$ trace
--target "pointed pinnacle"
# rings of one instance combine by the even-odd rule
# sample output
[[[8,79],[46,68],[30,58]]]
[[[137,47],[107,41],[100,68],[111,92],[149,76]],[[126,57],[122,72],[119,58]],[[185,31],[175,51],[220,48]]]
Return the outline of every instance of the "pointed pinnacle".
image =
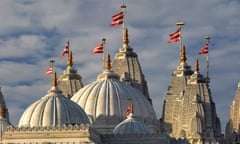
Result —
[[[111,63],[110,54],[108,54],[106,60],[106,64],[105,69],[107,70],[111,70]]]
[[[55,71],[54,74],[52,78],[52,86],[55,87],[57,86],[57,75]]]
[[[70,53],[68,57],[68,66],[71,67],[72,67],[73,63],[74,64],[73,60],[72,51],[70,51]]]

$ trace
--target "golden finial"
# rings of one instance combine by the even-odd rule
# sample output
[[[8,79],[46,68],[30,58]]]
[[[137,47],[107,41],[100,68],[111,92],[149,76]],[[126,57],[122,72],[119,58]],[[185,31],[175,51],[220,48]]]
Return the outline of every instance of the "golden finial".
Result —
[[[124,3],[121,5],[121,9],[124,9],[128,7],[124,4]]]
[[[70,53],[68,57],[68,66],[71,67],[72,67],[73,63],[74,64],[72,55],[72,51],[70,51]]]
[[[52,78],[52,86],[55,87],[57,86],[57,75],[55,71],[54,74]]]
[[[182,21],[178,22],[176,22],[177,27],[178,26],[180,26],[184,25],[184,22]]]
[[[199,62],[198,58],[196,58],[195,67],[195,72],[199,72]]]
[[[110,54],[108,54],[106,59],[106,63],[105,68],[107,70],[111,70],[111,63]]]
[[[4,109],[2,105],[0,105],[0,118],[3,117],[4,117],[4,113],[3,109]]]
[[[187,59],[186,56],[185,46],[184,44],[181,48],[180,61],[181,63],[185,63]]]
[[[126,28],[124,29],[123,40],[123,44],[128,45],[129,44],[128,33],[128,29]]]

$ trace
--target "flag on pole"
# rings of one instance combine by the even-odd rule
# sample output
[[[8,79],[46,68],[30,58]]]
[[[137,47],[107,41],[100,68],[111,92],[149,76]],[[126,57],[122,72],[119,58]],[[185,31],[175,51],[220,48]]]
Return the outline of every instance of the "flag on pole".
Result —
[[[112,24],[111,22],[110,26],[117,26],[123,24],[124,20],[124,15],[123,11],[120,12],[112,16]]]
[[[53,73],[53,67],[51,65],[45,72],[44,74],[47,75],[49,75]]]
[[[67,41],[67,42],[62,53],[62,58],[64,58],[64,55],[69,53],[69,41]]]
[[[132,113],[132,108],[131,104],[128,104],[128,106],[125,112],[125,116],[127,117],[128,116],[131,111]]]
[[[169,35],[170,39],[168,41],[169,44],[177,42],[181,42],[181,29],[179,28],[180,29],[176,29],[178,30],[174,32],[170,34]]]
[[[94,54],[100,54],[104,53],[104,45],[105,44],[101,43],[99,44],[94,48],[93,53]]]
[[[206,43],[204,47],[199,51],[199,55],[208,54],[208,43]]]

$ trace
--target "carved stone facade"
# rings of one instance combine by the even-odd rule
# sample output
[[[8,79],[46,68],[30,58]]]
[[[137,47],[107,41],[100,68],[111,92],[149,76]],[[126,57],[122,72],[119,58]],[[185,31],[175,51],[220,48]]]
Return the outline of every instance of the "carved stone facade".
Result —
[[[239,81],[236,93],[230,109],[230,117],[226,127],[225,134],[226,138],[229,143],[240,143],[240,83]]]
[[[73,58],[72,53],[71,51],[68,57],[68,65],[66,69],[60,77],[58,81],[58,86],[62,91],[62,92],[66,97],[71,98],[77,91],[83,87],[82,78],[78,73],[76,69],[73,68]]]
[[[216,111],[215,104],[212,99],[211,94],[209,87],[209,78],[204,77],[199,73],[199,69],[198,60],[196,60],[194,73],[186,62],[185,49],[183,45],[181,52],[180,64],[173,73],[173,75],[169,85],[167,94],[165,98],[162,118],[163,130],[167,132],[171,136],[175,138],[186,138],[191,143],[213,143],[222,142],[223,136],[221,133],[220,121],[217,116]]]
[[[144,94],[149,101],[151,102],[151,98],[150,98],[148,90],[147,81],[146,81],[139,62],[137,54],[133,51],[133,47],[132,49],[128,44],[129,43],[128,34],[128,30],[126,29],[123,30],[124,35],[123,40],[123,47],[119,49],[119,52],[115,55],[115,59],[113,60],[112,69],[112,70],[120,76],[120,80],[134,87]]]

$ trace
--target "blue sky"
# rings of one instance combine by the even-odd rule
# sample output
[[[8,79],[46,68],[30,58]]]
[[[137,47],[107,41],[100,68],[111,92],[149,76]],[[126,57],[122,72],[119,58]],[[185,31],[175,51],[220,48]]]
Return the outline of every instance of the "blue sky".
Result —
[[[56,60],[56,70],[59,76],[66,66],[66,59],[61,60],[61,53],[67,40],[70,40],[70,48],[73,52],[75,65],[74,66],[82,77],[85,85],[96,80],[98,74],[102,72],[101,61],[101,55],[92,55],[91,52],[95,45],[99,43],[103,37],[107,39],[106,44],[107,52],[111,54],[112,58],[121,46],[121,27],[109,27],[111,20],[111,16],[120,11],[121,0],[100,0],[43,0],[39,1],[27,0],[15,1],[17,0],[2,0],[0,3],[0,16],[1,20],[0,27],[0,85],[6,101],[10,114],[10,119],[13,124],[17,124],[20,117],[25,108],[35,101],[46,94],[50,86],[50,77],[42,75],[48,67],[50,58]],[[211,81],[210,86],[214,102],[216,103],[217,113],[221,120],[223,130],[229,117],[229,112],[230,106],[235,94],[239,80],[240,64],[239,58],[240,34],[240,2],[237,0],[203,0],[199,1],[185,0],[153,0],[149,1],[143,0],[125,0],[127,6],[125,19],[129,32],[130,45],[138,55],[146,79],[148,83],[150,93],[156,113],[160,119],[162,111],[162,105],[171,76],[173,71],[179,63],[179,48],[178,44],[167,44],[168,34],[175,31],[178,27],[174,24],[179,21],[184,21],[185,25],[183,28],[183,41],[187,50],[187,63],[193,66],[198,52],[205,44],[205,34],[211,37],[209,48],[210,75]],[[205,75],[205,56],[199,56],[200,64],[200,72]]]

